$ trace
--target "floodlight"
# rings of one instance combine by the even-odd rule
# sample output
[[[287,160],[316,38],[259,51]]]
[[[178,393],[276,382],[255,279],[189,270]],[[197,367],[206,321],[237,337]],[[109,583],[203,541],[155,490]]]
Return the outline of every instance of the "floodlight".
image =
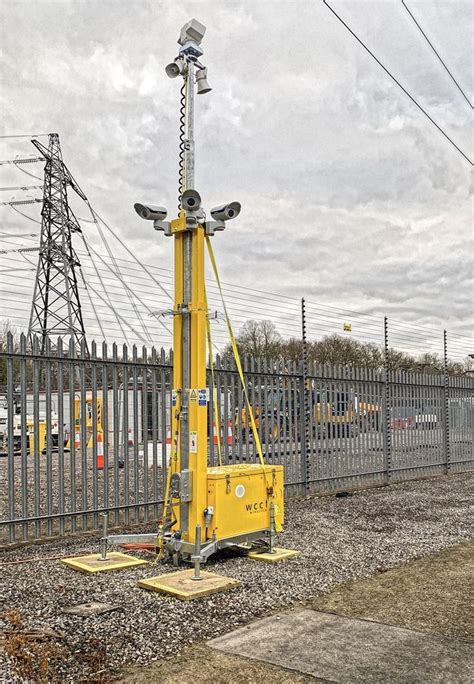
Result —
[[[206,31],[206,27],[198,21],[194,19],[192,19],[182,27],[178,41],[178,43],[182,46],[189,42],[192,42],[199,46]]]

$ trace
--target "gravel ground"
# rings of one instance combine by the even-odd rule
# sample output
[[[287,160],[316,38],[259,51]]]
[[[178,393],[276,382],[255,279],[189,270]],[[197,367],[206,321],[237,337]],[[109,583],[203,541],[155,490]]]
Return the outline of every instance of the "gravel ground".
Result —
[[[173,570],[172,566],[156,565],[96,576],[82,575],[62,566],[55,560],[1,566],[0,602],[4,610],[14,608],[21,612],[28,627],[47,627],[62,631],[65,638],[57,640],[57,652],[49,655],[47,680],[53,681],[52,669],[58,681],[104,681],[128,664],[144,664],[182,651],[190,643],[211,638],[279,608],[307,601],[343,582],[368,576],[468,540],[471,535],[469,509],[474,487],[474,477],[471,472],[443,478],[405,483],[384,488],[362,491],[345,498],[328,497],[288,503],[285,531],[280,537],[278,545],[301,550],[301,556],[281,564],[269,565],[228,553],[209,562],[208,569],[242,580],[241,588],[193,602],[184,603],[139,589],[135,585],[138,579]],[[76,538],[46,545],[8,551],[3,554],[2,563],[42,556],[73,555],[98,549],[97,540]],[[98,616],[82,618],[61,614],[63,608],[94,600],[119,605],[118,611]],[[12,663],[0,651],[1,682],[15,681]]]
[[[8,458],[0,456],[0,519],[32,517],[81,510],[93,510],[111,506],[142,504],[140,508],[111,512],[109,520],[111,526],[137,524],[144,520],[144,501],[160,501],[163,497],[164,474],[160,466],[162,460],[161,445],[158,445],[157,460],[154,465],[151,450],[147,457],[147,468],[142,446],[129,447],[127,467],[114,467],[113,448],[109,449],[109,468],[105,471],[95,469],[92,452],[89,448],[84,454],[79,450],[74,454],[65,451],[62,463],[57,453],[51,454],[50,463],[44,454],[35,462],[34,457],[28,456],[23,464],[20,454],[14,457],[13,464],[13,476],[10,481]],[[381,435],[373,431],[350,439],[319,440],[312,455],[310,477],[314,493],[334,487],[363,486],[382,483],[384,464]],[[422,468],[427,475],[435,475],[443,460],[441,434],[439,430],[395,431],[392,437],[392,465],[396,479],[411,479],[414,475],[414,468]],[[83,516],[45,521],[39,524],[15,525],[15,539],[58,536],[71,531],[83,531],[97,529],[100,523],[99,515],[87,514]],[[268,463],[283,463],[290,488],[297,493],[300,487],[290,484],[303,480],[300,448],[279,453],[278,448],[265,446]],[[466,461],[461,466],[467,468],[473,452],[473,443],[451,437],[452,461]],[[0,545],[8,543],[8,529],[3,525],[0,529]],[[148,520],[158,516],[158,507],[150,504],[147,508]],[[233,444],[237,454],[239,445]],[[365,473],[379,473],[372,475],[359,475]]]

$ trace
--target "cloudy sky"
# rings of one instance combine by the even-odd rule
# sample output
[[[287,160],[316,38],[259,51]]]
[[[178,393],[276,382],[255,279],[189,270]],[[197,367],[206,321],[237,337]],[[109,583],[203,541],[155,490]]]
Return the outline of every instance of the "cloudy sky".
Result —
[[[241,216],[213,241],[224,281],[346,308],[470,334],[473,326],[473,240],[470,165],[407,98],[319,0],[272,0],[192,2],[128,0],[0,1],[2,82],[0,134],[59,132],[65,161],[96,208],[145,262],[170,268],[170,243],[134,215],[133,202],[140,200],[165,204],[173,213],[177,197],[178,81],[167,79],[163,68],[177,53],[176,39],[181,25],[193,16],[208,26],[203,45],[213,92],[196,100],[196,185],[208,207],[235,198],[243,204]],[[463,98],[398,0],[335,2],[330,3],[457,144],[472,159],[472,109]],[[473,94],[472,60],[473,6],[470,2],[406,1],[472,102]],[[28,140],[2,140],[0,158],[31,152]],[[2,227],[24,232],[25,222],[7,208],[0,208]],[[14,180],[4,173],[1,186]]]

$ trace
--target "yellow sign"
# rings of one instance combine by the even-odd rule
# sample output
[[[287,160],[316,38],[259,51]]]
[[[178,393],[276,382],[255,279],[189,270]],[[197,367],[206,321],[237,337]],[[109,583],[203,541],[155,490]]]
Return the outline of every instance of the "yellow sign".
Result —
[[[343,325],[343,330],[347,332],[351,332],[352,330],[352,324],[348,323],[345,322]]]
[[[189,392],[189,402],[194,404],[198,402],[198,390],[196,389],[190,389]]]

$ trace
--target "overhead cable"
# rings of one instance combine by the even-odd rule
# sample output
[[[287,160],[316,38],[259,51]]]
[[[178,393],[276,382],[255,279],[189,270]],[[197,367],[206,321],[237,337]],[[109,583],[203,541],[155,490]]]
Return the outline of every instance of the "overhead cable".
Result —
[[[323,2],[342,24],[351,34],[366,51],[379,65],[385,72],[399,87],[417,107],[431,122],[438,130],[461,155],[465,160],[469,162],[472,166],[474,163],[451,138],[436,122],[397,79],[384,65],[347,24],[328,3],[327,0],[323,0]]]
[[[104,285],[100,272],[93,258],[88,245],[85,239],[83,232],[81,232],[81,236],[87,253],[93,265],[94,269],[104,293],[108,300],[108,304],[113,312],[115,312],[112,302],[110,298],[107,290]],[[123,337],[128,345],[128,339],[125,331],[119,318],[116,316],[117,321],[121,330]]]
[[[402,4],[421,33],[450,77],[464,98],[473,110],[474,106],[449,69],[444,61],[439,54],[434,46],[413,14],[409,8],[404,0],[401,0]]]
[[[17,212],[19,214],[31,221],[41,225],[41,221],[40,221],[29,216],[23,212],[21,211],[11,204],[10,203],[10,208]]]
[[[46,137],[47,137],[51,134],[49,133],[45,133],[41,134],[24,134],[18,135],[20,134],[12,135],[0,135],[0,139],[4,139],[23,138]]]
[[[4,165],[8,164],[19,165],[30,163],[34,163],[38,162],[45,161],[45,157],[27,157],[25,158],[21,158],[9,160],[0,160],[0,165]]]
[[[107,338],[103,329],[100,318],[97,313],[96,308],[94,303],[89,289],[81,267],[79,267],[79,270],[83,285],[86,292],[93,311],[99,327],[102,336],[105,341],[107,341]]]
[[[26,205],[38,203],[42,203],[42,199],[34,198],[33,199],[25,200],[13,200],[6,202],[0,202],[0,206],[7,206],[22,205]]]
[[[87,201],[92,215],[96,217],[115,238],[122,246],[133,259],[149,276],[160,288],[166,295],[172,301],[172,297],[155,277],[151,273],[147,267],[143,264],[119,237],[91,206]]]
[[[108,243],[97,219],[93,212],[88,200],[86,199],[86,204],[88,204],[91,214],[95,221],[99,234],[112,262],[116,272],[117,276],[125,287],[125,282],[115,258],[115,257]],[[134,299],[134,294],[132,290],[127,287],[126,292],[135,314],[139,320],[142,327],[149,339],[149,341],[152,345],[152,340],[148,330],[144,321],[142,318]],[[91,247],[93,252],[102,259],[102,257]]]
[[[119,314],[115,308],[110,303],[105,301],[103,297],[90,285],[89,286],[90,288],[95,295],[105,303],[109,305],[112,309],[116,317],[120,319],[125,325],[131,329],[133,333],[137,336],[137,338],[141,340],[143,344],[147,345],[147,342],[133,327],[126,319]]]
[[[0,191],[13,191],[20,190],[24,191],[36,189],[42,190],[44,186],[32,185],[30,186],[16,186],[0,187]]]
[[[0,235],[0,240],[3,239],[15,239],[20,237],[23,238],[27,237],[28,238],[36,238],[39,236],[35,233],[23,233],[19,234],[15,233],[11,233],[1,232]]]
[[[153,312],[141,298],[136,295],[125,281],[119,270],[115,271],[112,268],[94,248],[91,245],[90,248],[95,255],[120,281],[123,287],[126,291],[129,297],[135,297],[146,309],[149,313]],[[143,322],[141,315],[137,310],[135,302],[130,298],[130,302],[142,325],[145,333],[149,335],[148,329]],[[171,331],[161,319],[159,322],[169,334]],[[152,342],[151,338],[149,342]]]
[[[33,271],[37,270],[33,267],[31,268],[6,268],[0,269],[0,274],[2,274],[12,272],[32,271]]]

